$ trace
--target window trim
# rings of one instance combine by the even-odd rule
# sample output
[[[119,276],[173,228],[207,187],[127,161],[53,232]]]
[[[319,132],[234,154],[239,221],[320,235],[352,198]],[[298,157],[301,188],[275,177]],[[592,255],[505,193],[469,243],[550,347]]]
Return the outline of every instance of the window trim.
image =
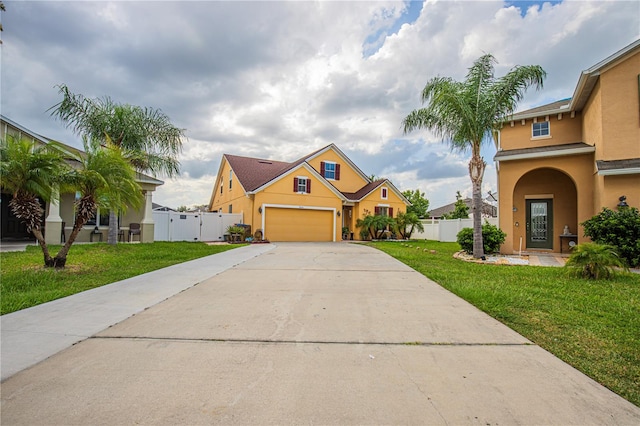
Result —
[[[325,161],[324,164],[324,175],[323,177],[328,180],[336,180],[336,171],[337,163],[335,162],[329,161]],[[333,170],[328,170],[327,166],[332,165]],[[332,173],[334,177],[329,177],[327,173]]]
[[[531,138],[534,139],[542,139],[549,138],[551,137],[550,128],[550,122],[547,120],[543,121],[537,122],[532,122],[531,129]],[[538,125],[544,125],[542,124],[546,124],[546,133],[544,134],[535,135],[535,126]],[[541,131],[541,128],[537,130]]]
[[[382,187],[381,190],[381,199],[386,200],[388,199],[388,188],[386,187]]]
[[[305,176],[296,176],[295,179],[296,185],[296,189],[295,193],[300,194],[309,194],[310,192],[310,181],[309,177]],[[302,191],[300,190],[301,186],[301,180],[304,180],[304,190]]]
[[[232,188],[233,176],[233,170],[229,170],[229,190],[233,189]]]

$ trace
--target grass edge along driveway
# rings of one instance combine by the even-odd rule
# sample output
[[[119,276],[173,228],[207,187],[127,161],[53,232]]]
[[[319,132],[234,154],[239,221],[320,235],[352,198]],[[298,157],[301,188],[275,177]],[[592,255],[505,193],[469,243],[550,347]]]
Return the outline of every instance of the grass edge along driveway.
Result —
[[[640,275],[630,274],[611,280],[592,281],[567,277],[563,268],[532,266],[512,266],[469,263],[453,258],[453,254],[460,249],[457,243],[442,243],[430,241],[411,241],[406,243],[392,242],[375,242],[370,245],[396,258],[503,323],[538,345],[636,405],[640,406],[640,306]]]
[[[153,242],[155,243],[109,245],[105,243],[75,245],[71,247],[66,267],[63,271],[44,267],[42,251],[39,246],[28,246],[26,252],[4,252],[0,254],[0,309],[2,315],[47,302],[169,266],[236,248],[243,245],[211,245],[201,242]],[[53,246],[49,249],[55,254],[60,247]]]

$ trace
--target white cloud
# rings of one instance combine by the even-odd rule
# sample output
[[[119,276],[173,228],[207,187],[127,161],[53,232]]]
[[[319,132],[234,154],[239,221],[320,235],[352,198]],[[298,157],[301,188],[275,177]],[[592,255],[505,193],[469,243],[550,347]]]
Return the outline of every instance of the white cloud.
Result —
[[[426,130],[403,135],[400,120],[419,105],[420,91],[429,78],[439,75],[462,79],[475,58],[488,51],[498,59],[498,76],[517,64],[540,64],[549,72],[543,93],[530,92],[521,105],[522,109],[571,96],[580,72],[640,37],[640,6],[635,1],[566,1],[528,9],[525,14],[498,1],[426,1],[418,18],[385,37],[408,6],[403,1],[368,2],[30,2],[6,2],[3,23],[1,113],[36,132],[78,145],[78,139],[45,111],[61,99],[54,86],[64,82],[74,91],[89,96],[110,96],[116,101],[163,109],[189,135],[182,154],[183,177],[165,182],[153,199],[168,206],[207,204],[222,154],[226,153],[290,161],[330,143],[336,143],[368,174],[389,176],[401,190],[420,188],[435,207],[452,202],[457,191],[470,195],[469,179],[465,176],[467,157],[453,154]],[[483,150],[488,164],[484,190],[496,190],[491,145]]]

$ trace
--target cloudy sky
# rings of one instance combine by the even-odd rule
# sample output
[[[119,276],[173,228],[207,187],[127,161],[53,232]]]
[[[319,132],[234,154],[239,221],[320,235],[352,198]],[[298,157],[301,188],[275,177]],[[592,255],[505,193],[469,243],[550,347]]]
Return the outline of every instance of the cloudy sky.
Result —
[[[159,108],[169,115],[176,126],[186,129],[181,177],[168,180],[154,195],[154,201],[172,207],[208,203],[222,153],[291,161],[331,143],[337,144],[366,174],[390,178],[398,188],[424,190],[432,208],[455,201],[455,191],[471,195],[466,154],[451,153],[446,145],[425,130],[402,135],[401,120],[420,104],[420,91],[432,76],[449,76],[462,80],[475,58],[490,52],[498,59],[497,77],[516,65],[541,65],[548,73],[543,92],[530,91],[519,109],[525,109],[572,96],[581,71],[587,69],[640,37],[640,1],[464,1],[430,0],[422,2],[392,1],[199,1],[185,2],[157,1],[4,1],[7,11],[2,13],[1,80],[1,114],[38,133],[78,147],[81,141],[46,111],[62,99],[55,86],[64,83],[74,92],[90,97],[109,96],[117,102]],[[485,191],[496,190],[494,147],[488,143],[482,151],[489,165],[485,177]]]

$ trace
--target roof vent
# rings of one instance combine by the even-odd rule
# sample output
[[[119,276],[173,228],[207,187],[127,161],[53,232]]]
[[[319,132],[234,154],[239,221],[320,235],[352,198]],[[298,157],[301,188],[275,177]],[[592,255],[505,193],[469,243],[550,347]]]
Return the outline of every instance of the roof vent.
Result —
[[[274,164],[270,161],[268,161],[260,160],[259,163],[264,164]]]

